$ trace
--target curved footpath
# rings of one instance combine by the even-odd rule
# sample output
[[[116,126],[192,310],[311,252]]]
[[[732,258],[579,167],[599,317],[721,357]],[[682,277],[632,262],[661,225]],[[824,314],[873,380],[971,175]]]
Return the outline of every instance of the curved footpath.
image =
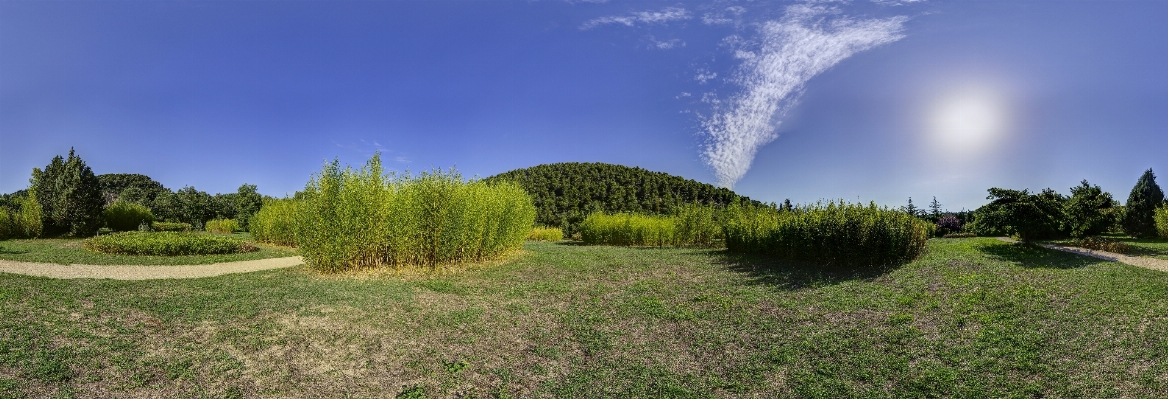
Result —
[[[1104,251],[1075,247],[1062,246],[1050,244],[1036,244],[1042,247],[1096,258],[1110,261],[1119,262],[1139,267],[1155,270],[1168,272],[1168,260],[1145,257],[1137,257]],[[1014,243],[1018,241],[1005,237],[997,237],[998,240]]]
[[[84,278],[126,280],[175,279],[210,277],[236,273],[241,273],[284,268],[303,264],[302,257],[289,257],[194,265],[94,265],[72,264],[68,265],[0,260],[0,272],[65,279]]]

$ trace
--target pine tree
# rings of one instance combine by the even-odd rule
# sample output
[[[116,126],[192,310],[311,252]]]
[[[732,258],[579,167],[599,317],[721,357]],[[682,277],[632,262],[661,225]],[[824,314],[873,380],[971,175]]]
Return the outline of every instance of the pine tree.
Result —
[[[935,219],[939,219],[942,215],[942,204],[939,203],[934,195],[931,204],[930,202],[929,208],[931,212],[931,216]]]
[[[41,206],[44,230],[47,235],[68,234],[74,236],[84,236],[93,235],[101,226],[101,217],[105,201],[102,195],[100,183],[96,176],[80,157],[76,156],[74,151],[71,147],[67,160],[57,155],[44,170],[34,167],[30,189]]]
[[[790,211],[794,210],[794,207],[789,199],[785,199],[781,209],[785,211]]]
[[[919,216],[922,211],[921,209],[915,206],[913,202],[911,196],[908,200],[907,205],[901,207],[901,210],[906,213],[913,216]]]
[[[1126,204],[1121,225],[1125,233],[1134,237],[1151,237],[1156,235],[1154,216],[1155,208],[1159,206],[1164,202],[1165,196],[1163,190],[1155,183],[1155,176],[1152,169],[1148,169],[1139,179],[1130,194]]]

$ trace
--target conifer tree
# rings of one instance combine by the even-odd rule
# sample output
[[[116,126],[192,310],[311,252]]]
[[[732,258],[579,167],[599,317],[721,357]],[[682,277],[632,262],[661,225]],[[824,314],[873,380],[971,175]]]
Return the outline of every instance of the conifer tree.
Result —
[[[1163,190],[1156,184],[1153,169],[1148,169],[1140,178],[1132,190],[1126,203],[1121,225],[1125,233],[1134,237],[1151,237],[1157,235],[1154,220],[1155,208],[1164,203],[1165,197]]]
[[[931,215],[935,220],[941,218],[942,214],[941,210],[942,206],[938,201],[934,195],[932,201],[929,206]]]
[[[30,190],[41,206],[44,230],[47,235],[67,234],[74,236],[91,236],[101,227],[104,202],[98,178],[80,157],[76,156],[74,151],[71,147],[67,160],[57,155],[44,170],[34,167]]]

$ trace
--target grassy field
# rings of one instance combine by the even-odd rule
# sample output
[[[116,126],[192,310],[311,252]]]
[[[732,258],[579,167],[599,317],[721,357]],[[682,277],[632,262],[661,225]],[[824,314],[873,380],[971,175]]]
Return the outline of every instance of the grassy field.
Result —
[[[64,264],[119,265],[182,265],[201,264],[284,257],[297,255],[294,249],[256,243],[259,251],[243,253],[216,255],[170,256],[116,255],[95,253],[84,249],[82,245],[83,239],[59,238],[57,239],[32,239],[0,241],[0,259],[7,260]],[[250,239],[249,234],[232,234],[232,236]]]
[[[1149,238],[1139,239],[1124,235],[1106,235],[1104,238],[1125,243],[1131,246],[1132,250],[1127,255],[1140,256],[1168,260],[1168,240],[1159,238]],[[1072,240],[1058,240],[1050,242],[1057,244],[1067,244]]]
[[[13,397],[709,397],[963,397],[1162,397],[1168,382],[1168,274],[989,238],[930,240],[925,254],[913,263],[879,274],[830,273],[760,257],[727,255],[721,250],[627,248],[528,242],[525,254],[502,264],[428,277],[319,276],[304,267],[202,279],[140,281],[62,280],[0,274],[0,396]]]

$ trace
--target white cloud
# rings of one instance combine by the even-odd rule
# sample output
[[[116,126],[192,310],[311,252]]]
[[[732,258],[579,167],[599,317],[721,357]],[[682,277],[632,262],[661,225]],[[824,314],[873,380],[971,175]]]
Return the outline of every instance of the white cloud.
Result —
[[[607,24],[618,24],[631,27],[639,23],[652,24],[661,24],[673,21],[684,20],[692,18],[689,12],[683,8],[673,7],[668,7],[659,11],[644,11],[631,13],[623,16],[609,16],[598,18],[585,22],[579,29],[586,30]]]
[[[724,9],[724,10],[717,12],[703,14],[702,18],[702,22],[707,25],[713,25],[730,24],[739,22],[741,16],[746,12],[745,8],[738,6],[732,6]]]
[[[679,39],[662,40],[658,40],[650,35],[649,40],[653,43],[653,47],[660,49],[671,49],[677,47],[685,47],[686,44],[687,43]]]
[[[710,80],[715,79],[718,73],[703,69],[699,69],[697,75],[693,78],[700,83],[704,84]]]
[[[713,101],[715,112],[702,122],[707,139],[702,155],[704,161],[714,169],[719,185],[731,188],[748,171],[759,148],[777,138],[776,130],[782,116],[795,105],[807,81],[856,53],[903,38],[903,25],[907,18],[902,16],[883,19],[854,19],[838,15],[836,8],[808,5],[795,5],[787,8],[782,20],[765,22],[759,29],[759,46],[753,51],[738,50],[735,55],[742,62],[733,80],[743,89],[723,103]]]

